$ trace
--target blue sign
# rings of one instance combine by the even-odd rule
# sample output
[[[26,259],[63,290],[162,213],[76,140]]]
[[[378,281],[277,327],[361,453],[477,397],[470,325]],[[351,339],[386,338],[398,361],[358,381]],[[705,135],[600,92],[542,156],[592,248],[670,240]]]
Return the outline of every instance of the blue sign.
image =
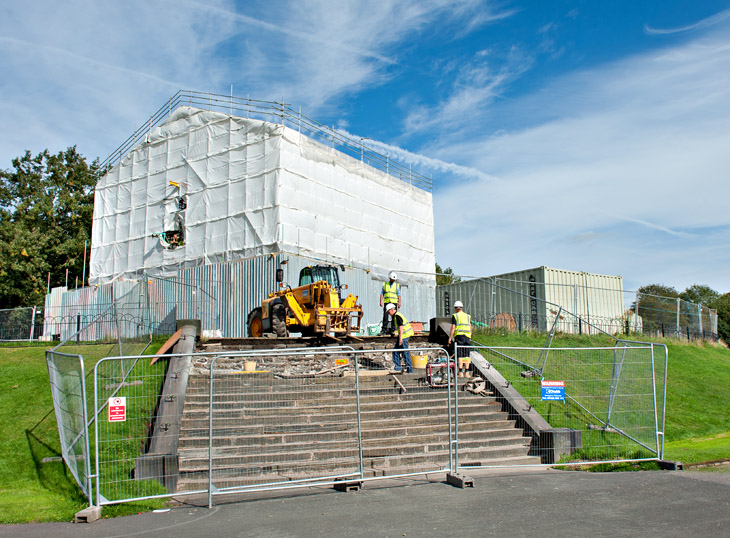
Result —
[[[553,381],[541,380],[541,400],[565,401],[565,385],[564,381]]]

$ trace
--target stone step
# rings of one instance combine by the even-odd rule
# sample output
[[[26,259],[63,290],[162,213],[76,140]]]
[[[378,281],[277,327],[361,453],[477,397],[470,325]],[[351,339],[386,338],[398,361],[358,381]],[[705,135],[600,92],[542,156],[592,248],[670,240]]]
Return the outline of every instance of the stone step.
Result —
[[[322,443],[341,440],[344,435],[351,436],[357,436],[357,429],[348,431],[278,434],[267,434],[259,432],[248,436],[224,436],[214,437],[213,444],[214,448],[221,447],[257,447],[282,444],[309,443]],[[448,425],[435,425],[431,426],[418,426],[398,428],[387,428],[376,430],[365,430],[360,433],[364,443],[372,440],[400,442],[405,438],[437,436],[448,432]],[[460,439],[487,439],[498,436],[507,436],[522,437],[522,431],[514,428],[514,420],[497,421],[476,423],[462,426],[459,431]],[[209,445],[207,435],[198,437],[182,437],[179,442],[180,450],[203,447],[207,449]]]
[[[281,402],[292,405],[296,403],[302,405],[314,402],[326,403],[357,402],[355,390],[350,391],[334,390],[316,393],[300,392],[254,393],[237,392],[233,393],[216,393],[213,402],[214,407],[226,404],[253,405],[277,405]],[[385,389],[377,392],[361,391],[360,398],[361,403],[377,402],[392,399],[400,401],[420,400],[427,401],[448,401],[450,395],[453,402],[454,396],[452,390],[450,394],[445,390],[427,388],[423,389],[409,389],[405,392],[398,390]],[[186,397],[186,405],[202,407],[208,407],[210,403],[209,394],[192,395],[188,393]],[[465,391],[459,391],[458,399],[485,398]]]
[[[317,424],[327,425],[342,423],[356,423],[357,415],[355,411],[344,413],[326,413],[314,415],[300,414],[264,414],[242,413],[238,416],[219,417],[214,414],[213,423],[214,429],[259,425],[274,427],[281,427]],[[418,423],[425,423],[422,421],[436,419],[446,424],[448,423],[448,412],[447,408],[407,409],[395,408],[390,410],[376,411],[362,411],[360,415],[362,424],[379,423],[385,427],[389,421],[412,421]],[[488,406],[476,405],[459,407],[459,415],[462,419],[482,417],[487,418],[501,418],[506,415],[497,405]],[[180,426],[184,429],[197,429],[210,427],[208,417],[190,418],[184,415]]]
[[[358,467],[358,455],[356,451],[335,458],[286,461],[280,458],[270,461],[263,459],[251,462],[235,459],[224,465],[220,463],[225,460],[214,460],[213,470],[215,478],[246,477],[256,477],[262,474],[274,474],[285,476],[300,474],[311,476],[323,473],[332,474],[356,471]],[[388,474],[393,474],[390,470],[423,466],[436,468],[448,466],[449,460],[449,451],[445,449],[415,454],[401,454],[385,455],[375,454],[363,458],[363,463],[366,469],[379,469]],[[498,446],[473,449],[459,448],[459,465],[483,464],[481,462],[510,458],[525,457],[524,446],[506,447]],[[208,459],[191,462],[180,461],[180,470],[181,478],[207,479],[208,471]],[[539,462],[539,458],[534,456],[533,462]]]
[[[214,449],[212,454],[214,467],[232,465],[282,461],[288,463],[327,460],[348,456],[353,457],[358,455],[357,438],[347,440],[312,444],[306,443],[287,445],[267,446],[265,451],[255,450],[250,447],[227,447]],[[398,442],[385,442],[381,440],[364,442],[362,447],[363,457],[368,458],[401,455],[415,455],[447,450],[449,446],[448,431],[438,438],[434,437],[407,439],[408,443]],[[459,439],[459,449],[467,452],[478,449],[502,447],[507,448],[518,448],[524,453],[524,447],[530,445],[530,438],[507,436],[488,439]],[[189,448],[179,450],[181,469],[207,468],[209,457],[208,449],[203,448]]]
[[[333,477],[341,474],[358,472],[357,463],[352,464],[341,471],[324,470],[318,474],[309,469],[298,472],[294,471],[282,474],[268,473],[260,473],[246,477],[242,476],[230,478],[220,477],[214,472],[214,486],[220,489],[250,486],[254,487],[263,485],[280,486],[285,486],[293,481],[300,480],[316,481],[318,476],[321,480],[332,481]],[[428,463],[424,464],[414,464],[404,467],[395,467],[383,468],[375,466],[364,469],[363,474],[365,478],[388,476],[418,472],[443,472],[448,466],[448,460],[439,464]],[[190,491],[206,489],[208,485],[207,471],[202,473],[188,474],[181,475],[178,484],[178,491]],[[515,456],[490,460],[490,465],[498,466],[513,465],[526,465],[540,463],[540,458],[529,456]]]
[[[349,424],[335,423],[326,425],[318,424],[307,424],[287,427],[281,426],[261,425],[245,427],[214,429],[214,440],[234,440],[253,436],[276,435],[284,435],[286,439],[299,435],[339,435],[357,433],[357,424],[353,422]],[[367,425],[363,425],[362,432],[363,437],[380,434],[394,436],[400,436],[423,431],[440,432],[448,430],[448,423],[439,418],[425,424],[415,424],[409,420],[388,421]],[[502,428],[514,426],[514,421],[506,418],[501,412],[499,417],[488,420],[480,420],[460,421],[459,432],[484,431],[494,428]],[[204,439],[207,444],[208,431],[207,423],[205,428],[189,429],[181,429],[180,443],[195,439]]]
[[[426,384],[426,373],[421,374],[401,374],[394,376],[381,376],[375,377],[361,376],[357,384],[354,377],[324,377],[312,379],[280,379],[269,375],[243,376],[214,379],[214,393],[221,394],[250,393],[255,394],[267,394],[279,392],[299,392],[314,393],[337,390],[346,391],[354,391],[358,383],[361,390],[375,392],[386,390],[395,386],[400,386],[394,381],[394,377],[408,389],[424,388],[437,389]],[[189,379],[187,390],[189,395],[206,395],[210,393],[210,385],[207,379],[201,381],[197,375]],[[461,387],[470,379],[459,377],[456,382]]]
[[[228,418],[251,419],[255,417],[269,417],[306,414],[314,416],[335,415],[355,415],[357,410],[357,404],[353,402],[325,403],[317,404],[313,402],[305,404],[295,401],[277,402],[275,406],[268,402],[255,403],[242,405],[235,404],[228,406],[214,406],[213,415],[216,420]],[[383,401],[361,403],[361,414],[383,412],[391,413],[418,412],[427,413],[441,410],[445,413],[448,408],[448,402],[434,400],[395,399]],[[466,411],[476,408],[502,407],[494,400],[469,398],[459,401],[459,411]],[[209,407],[196,407],[186,405],[184,409],[184,419],[207,419],[209,415]],[[452,401],[452,410],[454,405]]]

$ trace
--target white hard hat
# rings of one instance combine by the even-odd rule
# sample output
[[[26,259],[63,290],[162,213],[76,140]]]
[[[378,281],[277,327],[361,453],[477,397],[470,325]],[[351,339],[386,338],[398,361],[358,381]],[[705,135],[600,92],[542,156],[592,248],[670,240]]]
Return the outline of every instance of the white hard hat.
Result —
[[[463,308],[463,303],[461,301],[457,301],[454,303],[454,307],[457,308]]]
[[[397,274],[395,272],[390,272],[389,277],[389,278],[393,280],[397,280]]]
[[[391,303],[390,303],[386,305],[386,311],[388,311],[392,309],[396,309],[396,305]]]

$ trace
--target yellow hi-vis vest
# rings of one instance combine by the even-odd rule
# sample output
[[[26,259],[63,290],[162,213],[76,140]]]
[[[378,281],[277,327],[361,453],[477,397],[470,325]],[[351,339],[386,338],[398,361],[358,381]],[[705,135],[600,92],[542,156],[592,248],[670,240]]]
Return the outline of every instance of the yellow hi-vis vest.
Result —
[[[456,327],[454,332],[454,336],[465,335],[471,339],[471,327],[470,316],[461,310],[460,312],[452,314],[456,322]]]
[[[414,335],[414,331],[410,324],[407,320],[400,312],[396,312],[394,318],[400,321],[395,321],[396,329],[397,329],[401,326],[403,327],[402,340],[408,338]]]
[[[383,284],[383,292],[384,304],[391,303],[397,305],[398,303],[398,297],[399,285],[396,281],[391,284],[389,281]]]

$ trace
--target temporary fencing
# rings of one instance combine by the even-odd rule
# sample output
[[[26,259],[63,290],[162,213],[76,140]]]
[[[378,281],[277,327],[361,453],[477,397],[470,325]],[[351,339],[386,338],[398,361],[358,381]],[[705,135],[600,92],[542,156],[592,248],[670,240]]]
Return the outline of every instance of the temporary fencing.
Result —
[[[168,392],[164,376],[181,377],[180,368],[191,356],[168,356],[151,366],[147,357],[118,357],[103,359],[95,367],[95,446],[97,503],[101,505],[159,496],[209,493],[211,505],[213,496],[231,493],[308,486],[442,471],[450,469],[450,391],[441,390],[431,397],[426,411],[434,416],[429,424],[410,424],[414,428],[439,430],[439,450],[416,457],[403,456],[399,431],[412,418],[407,411],[423,403],[394,383],[387,389],[360,372],[360,363],[393,350],[356,351],[352,349],[331,347],[281,350],[195,354],[194,369],[204,369],[188,378],[184,414],[169,422],[163,406],[179,396]],[[295,364],[321,364],[340,361],[323,374],[291,374],[281,369],[282,359]],[[122,382],[118,362],[132,360],[136,363]],[[125,406],[125,420],[116,420],[110,406],[115,402]],[[445,355],[445,351],[428,348],[428,353]]]
[[[83,492],[92,505],[92,492],[87,412],[84,361],[82,356],[63,353],[49,350],[46,355],[51,391],[58,428],[62,456],[72,475]]]
[[[458,346],[457,353],[466,351],[470,355],[475,374],[484,380],[485,389],[494,395],[533,439],[531,454],[541,457],[541,463],[576,462],[605,462],[623,460],[659,459],[663,458],[667,349],[665,345],[618,341],[614,347],[590,348],[523,348],[472,346]],[[460,459],[458,465],[478,468],[485,465]]]
[[[411,354],[428,356],[427,367],[412,375],[392,375],[382,369],[393,349],[355,350],[348,346],[247,351],[225,351],[154,357],[140,355],[103,358],[94,367],[93,436],[87,439],[82,357],[49,351],[48,362],[65,461],[84,491],[97,506],[158,497],[207,494],[210,507],[215,496],[267,490],[345,484],[482,467],[657,459],[662,458],[666,346],[619,340],[613,348],[523,348],[456,346],[457,357],[468,351],[475,378],[456,378],[457,365],[441,347],[411,348]]]

